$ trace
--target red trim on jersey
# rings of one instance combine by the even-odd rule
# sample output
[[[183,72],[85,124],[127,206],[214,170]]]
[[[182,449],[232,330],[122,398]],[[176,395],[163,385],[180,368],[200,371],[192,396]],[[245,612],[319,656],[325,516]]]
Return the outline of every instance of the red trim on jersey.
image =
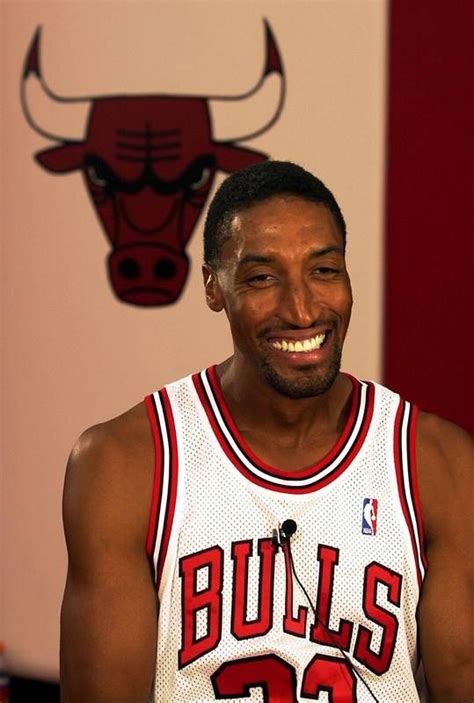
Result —
[[[426,541],[422,517],[417,474],[416,447],[416,430],[419,410],[417,406],[413,405],[408,431],[409,435],[409,466],[411,482],[411,487],[418,532],[420,547],[420,552],[421,560],[426,571],[427,568]]]
[[[208,377],[214,392],[218,400],[219,408],[228,425],[234,439],[241,449],[255,465],[260,467],[266,472],[287,478],[295,475],[291,472],[285,471],[269,465],[262,461],[252,450],[241,435],[231,415],[221,389],[216,372],[216,367],[214,366],[209,369]],[[312,466],[298,472],[298,478],[305,478],[311,476],[318,467],[322,468],[333,461],[340,452],[347,440],[355,421],[358,407],[360,392],[360,387],[352,376],[349,376],[353,386],[353,395],[348,420],[341,435],[334,446],[323,459]]]
[[[422,575],[420,569],[418,553],[413,525],[410,516],[403,473],[403,466],[402,445],[403,441],[402,430],[402,423],[407,403],[402,399],[400,399],[396,415],[394,426],[394,458],[398,488],[400,503],[402,510],[408,529],[412,546],[418,582],[418,586],[421,587],[422,579]]]
[[[154,400],[151,395],[145,398],[145,402],[154,442],[155,455],[154,468],[154,476],[153,483],[152,498],[149,515],[149,520],[146,543],[146,551],[150,559],[153,560],[153,554],[158,518],[158,512],[162,490],[163,456],[161,434],[159,429]]]
[[[371,422],[374,406],[374,384],[367,384],[367,395],[364,406],[361,408],[361,383],[347,373],[353,385],[353,395],[348,419],[341,435],[334,446],[319,462],[297,473],[282,470],[265,463],[253,452],[243,438],[234,422],[224,398],[216,374],[215,366],[203,372],[208,380],[214,399],[221,416],[220,420],[224,423],[232,439],[250,466],[244,464],[228,440],[217,417],[202,381],[201,374],[193,374],[193,382],[212,429],[227,457],[242,474],[258,485],[280,492],[307,493],[322,488],[337,478],[354,459],[364,442]],[[352,443],[349,447],[346,456],[337,465],[337,459],[346,448],[361,412],[362,418],[357,436],[352,438]],[[326,475],[318,478],[322,471],[329,467],[334,462],[334,468]],[[286,484],[276,483],[271,478],[284,479]],[[301,486],[302,480],[314,478],[312,482]],[[268,478],[258,475],[262,473],[266,474]]]
[[[178,473],[178,459],[177,442],[175,425],[168,394],[165,388],[159,393],[163,406],[167,426],[170,451],[170,465],[168,493],[162,540],[157,567],[157,585],[160,584],[165,560],[168,548],[175,510],[176,504]]]
[[[153,566],[154,578],[158,589],[160,583],[168,547],[176,504],[178,469],[177,441],[174,421],[168,396],[166,390],[162,389],[158,394],[158,400],[152,395],[145,398],[146,405],[151,426],[155,449],[155,469],[146,546],[147,553]],[[159,404],[163,414],[165,426],[161,427],[157,405]],[[163,526],[162,533],[158,534],[160,518]],[[158,544],[158,555],[155,560],[155,552]]]

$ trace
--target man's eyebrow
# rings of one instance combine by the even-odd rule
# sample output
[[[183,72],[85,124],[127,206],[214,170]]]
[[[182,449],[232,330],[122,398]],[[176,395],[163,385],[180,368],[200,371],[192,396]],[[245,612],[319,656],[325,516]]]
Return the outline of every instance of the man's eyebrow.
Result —
[[[313,250],[310,254],[310,258],[316,258],[324,256],[331,253],[335,253],[344,254],[343,247],[334,245],[326,247],[317,250]]]
[[[278,259],[275,257],[254,253],[249,253],[242,258],[238,263],[238,267],[248,264],[260,263],[261,264],[268,264],[275,263]],[[319,249],[312,250],[309,255],[309,258],[318,258],[326,255],[332,253],[344,254],[344,249],[339,246],[333,245]]]
[[[245,256],[238,262],[238,266],[242,266],[246,264],[253,263],[272,263],[276,261],[274,257],[263,255],[250,253]]]

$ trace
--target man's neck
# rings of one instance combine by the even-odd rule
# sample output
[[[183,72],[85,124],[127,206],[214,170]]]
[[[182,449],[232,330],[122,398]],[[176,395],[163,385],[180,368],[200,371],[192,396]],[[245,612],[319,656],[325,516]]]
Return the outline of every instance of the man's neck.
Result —
[[[263,432],[279,437],[290,436],[296,447],[305,442],[308,436],[313,435],[316,430],[319,435],[341,435],[347,420],[352,394],[352,384],[349,378],[343,374],[339,374],[330,388],[322,394],[306,398],[294,399],[284,396],[269,385],[255,369],[248,369],[234,356],[217,366],[217,374],[224,397],[236,425],[243,434]]]

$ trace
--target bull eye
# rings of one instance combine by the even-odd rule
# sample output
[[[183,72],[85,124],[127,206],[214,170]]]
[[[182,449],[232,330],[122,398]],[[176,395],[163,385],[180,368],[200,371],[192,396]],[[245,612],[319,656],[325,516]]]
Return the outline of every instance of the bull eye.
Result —
[[[88,176],[92,183],[102,188],[108,186],[108,181],[105,175],[102,171],[99,164],[92,164],[88,166],[87,171]]]
[[[192,190],[197,190],[203,186],[209,179],[211,173],[211,169],[206,167],[204,167],[199,178],[191,183],[190,186]]]

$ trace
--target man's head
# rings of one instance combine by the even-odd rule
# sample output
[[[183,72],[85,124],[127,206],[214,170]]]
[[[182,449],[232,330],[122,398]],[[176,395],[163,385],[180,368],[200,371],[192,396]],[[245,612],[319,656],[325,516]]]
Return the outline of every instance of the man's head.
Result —
[[[346,241],[346,226],[343,215],[335,198],[323,182],[297,164],[284,161],[265,161],[234,173],[223,182],[214,197],[209,207],[204,228],[204,262],[214,269],[219,268],[219,255],[224,242],[232,236],[231,225],[234,215],[276,195],[292,195],[308,201],[324,205],[332,213],[343,240],[344,250]]]
[[[319,180],[294,164],[267,162],[233,175],[224,182],[211,205],[206,225],[205,263],[203,269],[207,303],[214,312],[224,309],[229,320],[234,344],[234,360],[238,365],[240,374],[246,374],[251,383],[263,382],[282,395],[292,398],[310,397],[326,392],[332,385],[339,371],[343,341],[349,324],[352,301],[350,283],[345,264],[345,224],[335,198]]]

